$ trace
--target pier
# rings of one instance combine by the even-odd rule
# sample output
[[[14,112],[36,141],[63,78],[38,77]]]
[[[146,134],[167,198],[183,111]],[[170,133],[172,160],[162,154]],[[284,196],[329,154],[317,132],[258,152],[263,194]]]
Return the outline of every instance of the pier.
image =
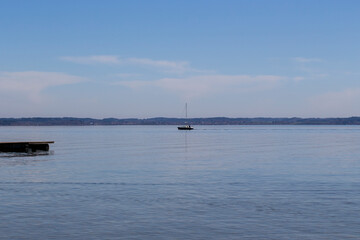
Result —
[[[55,142],[53,141],[43,141],[39,142],[0,142],[0,152],[28,152],[45,151],[49,151],[49,144],[53,144]]]

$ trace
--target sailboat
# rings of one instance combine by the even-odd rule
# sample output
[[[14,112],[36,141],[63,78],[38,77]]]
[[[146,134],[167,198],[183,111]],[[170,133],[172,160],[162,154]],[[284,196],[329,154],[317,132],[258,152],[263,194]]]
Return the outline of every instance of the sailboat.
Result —
[[[193,126],[192,128],[190,124],[188,125],[180,126],[179,125],[178,130],[193,130]],[[187,120],[187,102],[185,105],[185,116]]]

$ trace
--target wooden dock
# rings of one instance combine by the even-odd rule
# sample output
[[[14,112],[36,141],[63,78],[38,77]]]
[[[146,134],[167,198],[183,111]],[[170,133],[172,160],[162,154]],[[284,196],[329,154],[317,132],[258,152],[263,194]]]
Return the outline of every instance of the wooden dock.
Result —
[[[53,141],[43,141],[39,142],[0,142],[0,152],[28,152],[45,151],[49,151],[49,144],[53,144],[55,142]]]

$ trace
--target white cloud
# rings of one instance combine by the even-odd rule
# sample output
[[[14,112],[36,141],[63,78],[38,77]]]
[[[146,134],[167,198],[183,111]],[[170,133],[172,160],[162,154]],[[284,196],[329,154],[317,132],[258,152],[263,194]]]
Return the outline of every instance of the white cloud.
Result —
[[[304,77],[298,76],[299,77],[295,77],[292,79],[296,82],[297,82],[301,81],[305,79]]]
[[[176,61],[160,60],[156,60],[145,58],[119,58],[118,56],[110,55],[96,55],[92,56],[86,56],[82,57],[66,56],[59,58],[62,60],[80,64],[97,64],[124,65],[128,64],[129,65],[133,65],[143,67],[151,68],[157,71],[168,73],[174,73],[181,74],[187,72],[203,72],[205,71],[198,70],[190,67],[189,63],[185,61]]]
[[[161,70],[165,72],[176,73],[182,73],[190,71],[197,71],[195,70],[190,68],[189,63],[184,61],[178,61],[180,62],[161,60],[155,60],[143,58],[130,58],[126,60],[127,62],[132,64],[146,66],[155,68]]]
[[[293,59],[293,60],[300,63],[304,63],[317,62],[322,62],[322,60],[318,58],[308,58],[300,57],[296,57],[294,58]]]
[[[113,75],[113,76],[121,78],[128,78],[137,77],[141,76],[141,74],[133,73],[121,73],[117,74]]]
[[[121,81],[116,84],[132,88],[151,87],[157,87],[174,92],[184,97],[188,98],[202,96],[208,94],[230,90],[243,91],[256,91],[271,88],[280,81],[286,79],[285,77],[270,75],[260,75],[256,76],[240,75],[204,75],[200,76],[195,76],[184,78],[165,78],[154,81]]]
[[[122,62],[117,56],[109,55],[96,55],[94,56],[77,57],[71,56],[66,56],[59,58],[62,60],[76,63],[83,64],[99,64],[97,63],[106,64],[121,64]]]
[[[327,71],[328,70],[321,68],[320,69],[318,63],[323,62],[323,60],[318,58],[312,58],[296,57],[292,59],[296,64],[296,68],[305,74],[305,76],[299,77],[295,77],[293,81],[311,80],[320,80],[325,78],[329,76],[329,74],[323,71]]]
[[[39,100],[39,95],[41,91],[49,87],[72,84],[84,81],[85,79],[80,77],[69,75],[63,73],[53,72],[44,72],[28,71],[26,72],[0,72],[0,92],[13,93],[19,93],[24,94],[32,100]]]
[[[360,115],[360,111],[358,106],[360,101],[360,88],[353,88],[351,89],[346,89],[344,90],[325,93],[311,98],[308,101],[309,105],[309,109],[311,109],[311,114],[314,116],[330,117],[334,117],[334,113],[338,117],[342,116],[347,117],[356,115]]]

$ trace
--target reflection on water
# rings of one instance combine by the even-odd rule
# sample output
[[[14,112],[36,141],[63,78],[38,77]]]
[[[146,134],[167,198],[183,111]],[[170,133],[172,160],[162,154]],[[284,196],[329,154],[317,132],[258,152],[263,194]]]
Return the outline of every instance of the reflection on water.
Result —
[[[53,155],[54,153],[54,151],[52,150],[50,151],[34,151],[22,153],[23,152],[0,152],[0,158],[4,158],[21,157],[27,157],[40,156]]]
[[[54,151],[52,150],[50,151],[38,151],[26,153],[12,152],[5,152],[7,153],[0,152],[0,167],[10,166],[25,165],[34,164],[38,162],[41,162],[48,161],[48,159],[43,157],[46,156],[53,155]]]

